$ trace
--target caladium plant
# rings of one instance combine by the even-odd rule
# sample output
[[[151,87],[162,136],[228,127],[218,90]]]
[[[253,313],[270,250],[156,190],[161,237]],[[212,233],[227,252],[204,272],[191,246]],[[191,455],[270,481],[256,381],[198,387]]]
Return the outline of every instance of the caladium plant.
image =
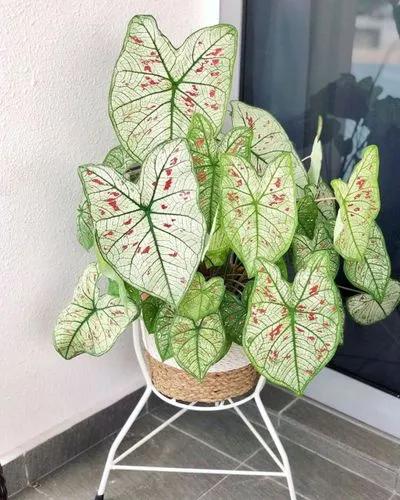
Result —
[[[355,288],[346,305],[352,320],[367,325],[386,318],[400,302],[400,283],[393,278],[383,235],[376,222],[379,209],[379,155],[376,146],[367,146],[347,182],[337,178],[328,185],[321,177],[322,149],[320,141],[321,120],[309,160],[301,161],[280,123],[267,111],[236,101],[231,103],[232,129],[220,134],[230,94],[237,39],[236,29],[226,24],[200,29],[176,49],[160,31],[152,16],[137,16],[132,19],[112,79],[109,104],[110,116],[120,143],[112,148],[101,164],[78,167],[84,195],[77,214],[78,239],[86,250],[94,249],[95,261],[82,274],[70,305],[60,314],[54,333],[55,348],[66,360],[85,352],[96,356],[107,352],[130,322],[141,316],[149,334],[153,335],[162,361],[173,358],[184,371],[201,381],[211,367],[227,354],[232,342],[242,345],[250,363],[270,381],[301,395],[309,382],[330,361],[343,337],[344,309],[336,277],[342,257],[346,278]],[[108,292],[102,294],[99,286],[102,279],[108,280]]]

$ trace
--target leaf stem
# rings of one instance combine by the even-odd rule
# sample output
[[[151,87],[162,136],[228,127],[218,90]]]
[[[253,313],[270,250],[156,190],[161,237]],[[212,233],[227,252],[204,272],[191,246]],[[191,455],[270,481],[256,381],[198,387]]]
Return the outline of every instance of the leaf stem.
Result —
[[[360,293],[360,290],[359,290],[352,288],[340,285],[337,285],[339,289],[340,288],[344,290],[353,292],[358,293]]]
[[[316,198],[314,201],[316,202],[327,201],[334,201],[332,200],[336,201],[336,198],[334,197],[324,197],[320,198]]]

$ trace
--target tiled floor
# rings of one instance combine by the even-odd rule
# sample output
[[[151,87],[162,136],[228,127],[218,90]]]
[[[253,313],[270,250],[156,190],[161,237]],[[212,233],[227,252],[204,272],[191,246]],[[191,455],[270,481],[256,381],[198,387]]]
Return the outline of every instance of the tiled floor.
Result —
[[[399,492],[400,446],[399,442],[315,405],[304,399],[296,399],[284,391],[269,387],[263,393],[263,399],[274,423],[278,428],[289,457],[299,500],[307,499],[330,500],[400,500],[396,493],[396,485]],[[195,467],[204,468],[254,468],[274,470],[274,464],[236,414],[227,411],[211,414],[188,412],[130,456],[124,463],[135,464]],[[289,499],[288,491],[283,480],[237,476],[189,475],[182,474],[115,471],[111,473],[105,500],[184,500]],[[105,440],[43,479],[36,485],[13,497],[17,500],[90,500],[94,498],[112,436]],[[148,412],[137,421],[120,449],[126,449],[172,414],[174,409],[154,399],[148,404]],[[267,435],[254,405],[250,403],[246,408],[246,414],[257,426],[258,431]]]

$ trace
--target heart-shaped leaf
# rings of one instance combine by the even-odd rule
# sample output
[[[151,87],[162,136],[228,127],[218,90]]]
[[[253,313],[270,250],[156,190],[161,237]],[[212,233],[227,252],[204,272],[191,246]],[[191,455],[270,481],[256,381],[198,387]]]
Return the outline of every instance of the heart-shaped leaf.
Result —
[[[242,344],[242,340],[243,330],[247,314],[247,302],[244,298],[240,298],[231,291],[227,290],[224,295],[220,308],[221,317],[226,334],[232,341],[240,345]]]
[[[180,316],[176,316],[171,328],[171,342],[174,358],[181,368],[194,377],[201,381],[204,377],[211,366],[219,360],[226,350],[226,338],[220,315],[219,313],[214,313],[202,319],[197,323],[190,319]]]
[[[243,347],[256,369],[270,381],[287,388],[298,394],[302,394],[309,381],[326,365],[333,355],[341,338],[344,318],[339,294],[329,271],[329,260],[325,252],[317,252],[307,263],[307,267],[299,271],[291,285],[282,278],[278,267],[262,259],[262,266],[256,278],[250,300],[250,305],[243,336]]]
[[[180,48],[175,49],[167,38],[159,31],[156,21],[150,16],[135,16],[130,22],[121,53],[115,68],[111,86],[109,110],[114,127],[122,145],[141,163],[149,152],[158,144],[168,139],[185,136],[188,130],[191,117],[197,111],[208,117],[217,132],[221,128],[231,87],[231,83],[237,43],[237,33],[234,27],[222,24],[202,29],[191,35]]]
[[[371,295],[376,301],[380,302],[385,295],[386,288],[391,274],[391,266],[390,259],[387,252],[384,238],[382,233],[377,225],[373,223],[364,257],[361,261],[357,261],[345,260],[344,265],[344,270],[347,277],[352,284]]]
[[[319,181],[323,155],[322,151],[322,147],[320,139],[321,134],[322,130],[323,121],[321,115],[318,118],[318,124],[316,136],[313,143],[312,152],[311,150],[310,167],[308,173],[308,177],[310,185],[318,186]]]
[[[156,296],[173,305],[177,305],[187,289],[198,266],[202,254],[206,232],[205,223],[198,204],[198,187],[192,168],[190,153],[184,140],[174,139],[158,146],[148,155],[142,167],[141,176],[138,184],[131,183],[111,168],[103,166],[84,166],[80,168],[80,176],[89,204],[97,235],[98,246],[103,256],[125,281],[140,290]]]
[[[85,199],[78,207],[77,212],[77,216],[76,220],[77,224],[77,230],[78,240],[81,245],[87,250],[93,247],[94,241],[94,230],[93,221],[90,212],[88,204]]]
[[[336,250],[346,259],[360,261],[364,256],[367,246],[371,227],[374,220],[377,216],[380,208],[380,201],[378,181],[379,159],[377,146],[371,145],[364,149],[361,161],[355,167],[347,183],[335,178],[331,183],[340,207],[336,221],[334,233],[334,242]]]
[[[347,299],[346,305],[350,315],[354,321],[362,325],[370,325],[376,322],[384,319],[391,314],[398,305],[400,301],[400,284],[398,281],[390,279],[388,283],[382,300],[378,303],[370,294],[364,293],[355,295]]]
[[[155,322],[154,334],[155,338],[155,342],[160,356],[163,361],[172,357],[173,356],[170,339],[171,335],[171,327],[175,317],[175,312],[168,304],[164,304],[159,310]]]
[[[214,277],[207,281],[202,274],[198,272],[194,277],[178,308],[178,314],[187,318],[191,319],[196,322],[205,317],[218,311],[225,290],[223,278],[219,277]]]
[[[324,250],[328,252],[330,265],[329,266],[332,276],[335,277],[339,268],[339,256],[334,248],[332,239],[323,222],[320,219],[317,223],[314,233],[314,237],[310,240],[306,235],[295,234],[292,244],[295,270],[298,271],[306,266],[309,258],[317,251]]]
[[[315,201],[313,196],[305,191],[306,193],[303,197],[298,200],[297,204],[298,220],[298,224],[296,232],[301,235],[304,235],[311,239],[313,239],[316,222],[318,215],[318,207]]]
[[[253,133],[252,145],[251,147],[252,153],[251,162],[259,173],[263,173],[272,162],[274,162],[275,158],[283,152],[289,152],[293,157],[292,159],[298,198],[304,195],[304,188],[308,182],[307,174],[302,163],[294,149],[292,144],[283,128],[275,118],[265,110],[248,105],[239,101],[234,101],[232,104],[232,121],[234,127],[246,126],[252,129]]]
[[[80,354],[85,353],[96,356],[100,356],[109,350],[123,331],[138,315],[138,310],[135,304],[128,302],[125,307],[119,299],[107,294],[101,295],[97,284],[100,277],[97,265],[93,262],[85,270],[75,290],[71,304],[61,313],[57,321],[54,333],[54,344],[57,351],[66,359],[70,359]]]
[[[142,303],[142,315],[145,326],[148,333],[152,334],[155,333],[157,316],[159,311],[163,305],[163,301],[156,297],[148,296]]]
[[[292,162],[293,154],[283,152],[275,156],[262,176],[258,175],[255,169],[244,159],[230,155],[221,155],[221,164],[223,169],[221,206],[222,210],[222,221],[225,234],[229,238],[232,248],[246,268],[248,276],[252,277],[256,273],[257,265],[255,261],[258,257],[263,257],[272,262],[277,261],[287,250],[290,245],[297,223],[295,188]]]
[[[126,174],[130,170],[137,166],[136,162],[126,151],[122,146],[117,146],[109,151],[104,160],[103,163],[105,166],[109,166],[113,168],[122,175]],[[137,173],[139,175],[139,169]]]

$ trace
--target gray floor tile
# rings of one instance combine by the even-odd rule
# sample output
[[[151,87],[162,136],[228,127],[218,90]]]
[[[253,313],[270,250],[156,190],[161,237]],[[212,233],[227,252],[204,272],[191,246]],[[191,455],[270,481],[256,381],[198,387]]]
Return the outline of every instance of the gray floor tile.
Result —
[[[32,487],[28,487],[21,492],[16,495],[11,496],[12,500],[45,500],[46,498],[43,493],[41,493],[33,488]],[[92,500],[91,498],[88,500]],[[51,499],[47,499],[48,500],[52,500]]]
[[[385,467],[397,470],[400,464],[400,446],[399,441],[390,439],[376,433],[365,427],[358,425],[322,409],[303,400],[298,400],[287,410],[283,412],[281,420],[281,432],[285,434],[285,420],[289,420],[307,427],[313,431],[322,435],[331,440],[332,444],[340,444],[368,457],[373,461],[379,463]]]
[[[3,475],[5,479],[8,493],[10,495],[23,489],[27,484],[27,482],[24,457],[21,455],[3,466]]]
[[[280,433],[292,441],[303,446],[316,453],[366,478],[387,489],[391,490],[395,489],[397,473],[395,470],[382,466],[371,459],[350,448],[346,447],[331,439],[328,439],[320,433],[316,433],[304,427],[299,427],[297,422],[282,419],[280,423]]]
[[[246,478],[241,478],[239,479],[230,477],[225,479],[200,498],[203,500],[241,500],[245,499],[258,500],[263,500],[267,499],[276,500],[288,500],[289,496],[288,490],[283,486],[268,479]]]
[[[261,398],[274,426],[278,425],[277,418],[278,413],[295,399],[293,395],[280,388],[267,384],[261,393]],[[242,410],[251,421],[263,426],[265,426],[263,419],[262,419],[255,403],[252,401],[240,407]]]
[[[175,426],[218,449],[239,461],[243,461],[258,449],[260,445],[258,441],[248,429],[242,420],[235,414],[228,411],[223,411],[210,413],[202,413],[194,411],[189,411],[172,424]],[[151,413],[160,418],[165,419],[173,413],[168,405],[159,405]],[[267,441],[269,438],[268,434],[260,426],[258,430]]]
[[[210,488],[219,480],[221,476],[205,475],[189,475],[169,473],[156,473],[124,471],[112,471],[105,496],[106,500],[126,500],[136,498],[140,500],[177,499],[194,500]],[[123,462],[127,464],[178,466],[209,468],[235,468],[237,463],[174,429],[168,428],[150,440]],[[94,498],[112,439],[106,440],[70,462],[54,473],[40,481],[40,490],[52,500],[78,500]],[[159,420],[147,414],[135,425],[121,447],[121,452],[160,424]]]
[[[309,451],[283,438],[282,442],[287,452],[291,467],[296,490],[299,493],[312,500],[388,500],[391,494],[390,492],[372,483]],[[253,458],[248,461],[249,465],[256,468],[260,468],[268,467],[272,470],[276,470],[276,466],[263,450],[256,454]],[[284,480],[279,477],[278,481],[282,482]]]

